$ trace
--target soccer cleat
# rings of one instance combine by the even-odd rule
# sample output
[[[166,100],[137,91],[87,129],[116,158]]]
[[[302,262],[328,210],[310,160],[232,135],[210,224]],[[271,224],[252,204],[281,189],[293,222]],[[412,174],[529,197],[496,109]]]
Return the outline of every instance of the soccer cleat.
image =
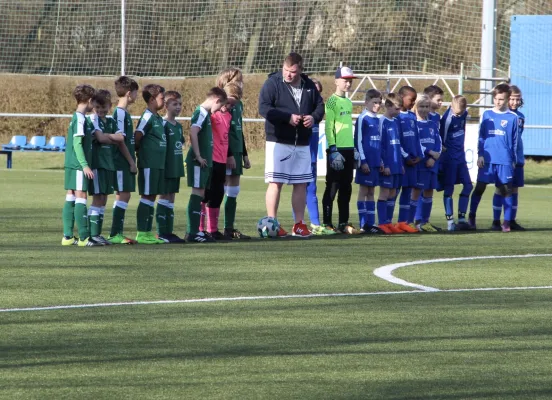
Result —
[[[311,232],[303,221],[299,221],[301,222],[294,224],[294,225],[292,229],[292,236],[295,237],[306,238],[312,236]]]
[[[325,224],[324,227],[327,231],[328,230],[332,231],[337,234],[337,233],[341,233],[339,232],[338,232],[336,228],[331,224]]]
[[[514,220],[510,222],[510,229],[513,231],[526,231],[526,228],[518,224],[516,220]]]
[[[384,230],[377,226],[370,226],[366,224],[362,229],[364,234],[375,235],[380,235],[385,234]]]
[[[502,232],[510,232],[511,230],[511,226],[510,221],[507,221],[505,220],[502,225],[501,228]]]
[[[79,241],[79,239],[73,236],[73,237],[64,236],[61,242],[62,246],[68,246],[77,245]]]
[[[212,243],[216,242],[215,239],[211,238],[210,236],[206,235],[202,232],[198,232],[197,234],[186,234],[186,239],[185,237],[186,242],[193,243]]]
[[[173,244],[182,244],[186,242],[183,239],[172,233],[168,234],[160,235],[157,235],[157,238],[162,240],[166,243]]]
[[[93,240],[103,245],[110,245],[112,244],[103,237],[104,236],[99,235],[97,236],[92,237]]]
[[[102,246],[104,245],[98,242],[97,242],[91,238],[86,238],[86,239],[78,241],[78,246],[81,247],[89,247]]]
[[[396,226],[391,223],[387,224],[386,225],[388,229],[391,233],[392,234],[400,234],[405,233],[400,229],[396,227]]]
[[[281,238],[286,237],[288,236],[288,232],[286,231],[280,226],[278,230],[277,236],[275,237]]]
[[[420,227],[420,225],[413,222],[413,223],[408,224],[411,228],[416,230],[417,232],[421,232]]]
[[[360,230],[357,229],[352,225],[348,223],[343,223],[338,225],[338,231],[344,234],[353,235],[357,235],[361,233]]]
[[[381,224],[377,226],[385,233],[383,234],[392,234],[393,232],[389,229],[388,224]]]
[[[218,230],[214,232],[205,232],[205,234],[217,241],[219,241],[228,240],[226,236]]]
[[[423,232],[430,233],[434,233],[439,232],[429,223],[425,223],[420,225],[420,230]]]
[[[472,230],[476,230],[476,218],[475,214],[470,214],[468,220],[468,224],[470,225],[471,229]]]
[[[107,242],[108,241],[112,244],[136,244],[136,240],[128,238],[124,236],[125,235],[119,233],[119,234],[107,238]]]
[[[334,235],[337,233],[334,229],[330,229],[325,226],[311,224],[311,232],[315,235]]]
[[[162,244],[166,242],[162,239],[158,239],[152,232],[137,232],[136,241],[139,244],[145,244],[149,245],[156,244]]]
[[[226,228],[224,230],[224,235],[226,240],[238,239],[243,240],[247,240],[251,239],[251,237],[247,235],[243,234],[243,233],[236,229],[232,229]]]
[[[456,225],[456,231],[468,231],[473,230],[473,229],[470,224],[464,221],[459,221]]]
[[[447,224],[447,230],[450,232],[458,230],[456,229],[456,225],[453,220],[452,222]]]
[[[418,233],[419,231],[414,227],[405,222],[400,222],[395,225],[395,226],[405,233]]]
[[[444,230],[443,229],[434,225],[429,222],[425,223],[431,225],[431,226],[436,232],[440,232]]]
[[[493,220],[491,227],[491,231],[499,231],[497,232],[503,231],[500,221],[495,220],[494,222]]]

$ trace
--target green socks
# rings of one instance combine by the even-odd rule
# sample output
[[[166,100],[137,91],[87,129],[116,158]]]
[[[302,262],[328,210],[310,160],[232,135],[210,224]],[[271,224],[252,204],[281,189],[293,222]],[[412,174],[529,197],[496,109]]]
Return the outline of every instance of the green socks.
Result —
[[[66,201],[65,201],[62,213],[63,231],[63,235],[67,237],[73,237],[73,232],[75,219],[74,218],[75,201],[76,199],[74,195],[66,195]]]
[[[83,240],[90,237],[90,233],[88,223],[87,208],[86,203],[86,199],[77,198],[75,202],[74,216],[78,231],[79,239]]]
[[[168,234],[173,232],[170,230],[168,225],[169,221],[169,215],[173,211],[169,208],[170,202],[164,199],[160,199],[157,203],[156,211],[155,218],[156,216],[157,231],[158,235],[163,235]]]
[[[199,231],[200,222],[201,214],[201,206],[202,196],[191,194],[189,201],[187,210],[188,224],[187,229],[187,233],[193,235],[197,234]]]
[[[128,206],[128,203],[120,201],[115,201],[113,206],[112,225],[110,235],[111,238],[119,234],[123,234],[124,226],[125,213]]]
[[[95,206],[91,206],[88,211],[88,217],[89,221],[90,233],[91,237],[99,236],[101,233],[100,220],[101,222],[100,213],[100,208]]]
[[[154,202],[150,201],[146,199],[142,198],[139,203],[137,210],[137,232],[149,232],[152,230],[154,210]]]
[[[169,203],[169,210],[167,216],[167,232],[170,233],[174,233],[174,203]]]
[[[224,207],[225,216],[224,217],[224,227],[227,229],[233,229],[234,227],[235,218],[237,205],[237,201],[236,197],[232,197],[226,196]]]

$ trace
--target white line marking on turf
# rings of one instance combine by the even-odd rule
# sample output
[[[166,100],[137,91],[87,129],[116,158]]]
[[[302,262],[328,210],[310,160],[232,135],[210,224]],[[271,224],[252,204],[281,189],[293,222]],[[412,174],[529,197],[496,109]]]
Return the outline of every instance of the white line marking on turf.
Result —
[[[439,289],[408,282],[394,277],[390,273],[398,268],[415,265],[459,261],[464,261],[482,259],[517,258],[546,257],[551,257],[552,254],[529,254],[525,255],[499,256],[485,256],[423,260],[393,264],[381,267],[373,271],[375,275],[390,282],[419,289],[420,290],[347,293],[306,294],[286,295],[260,296],[227,297],[173,300],[141,301],[83,304],[19,308],[6,308],[0,309],[0,313],[13,312],[45,311],[56,310],[114,307],[121,306],[155,305],[172,304],[224,302],[270,300],[308,299],[317,298],[358,297],[391,295],[412,294],[423,294],[439,292],[473,292],[496,291],[511,291],[545,289],[552,289],[552,286],[506,287],[443,289]]]
[[[552,257],[552,254],[527,254],[525,255],[486,256],[461,257],[459,258],[445,258],[429,260],[421,260],[409,262],[397,263],[384,266],[378,268],[373,271],[374,275],[391,283],[414,288],[428,292],[442,291],[439,289],[414,283],[395,277],[392,273],[397,269],[416,265],[462,261],[467,261],[485,259],[497,259],[520,258],[547,257]],[[544,286],[541,288],[549,288]]]

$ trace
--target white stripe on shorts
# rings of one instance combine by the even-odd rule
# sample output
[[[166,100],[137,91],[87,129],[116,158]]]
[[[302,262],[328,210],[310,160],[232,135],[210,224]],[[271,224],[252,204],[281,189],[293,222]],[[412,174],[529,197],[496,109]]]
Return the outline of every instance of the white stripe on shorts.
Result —
[[[94,192],[95,194],[99,194],[100,190],[99,183],[98,170],[96,169],[93,170],[94,175],[93,182],[94,188]]]
[[[150,168],[144,168],[144,193],[145,195],[149,195],[150,193]]]
[[[76,190],[81,191],[83,191],[83,180],[84,176],[83,171],[79,170],[76,170]]]
[[[202,168],[198,166],[194,166],[194,183],[193,187],[195,188],[199,188],[200,186],[201,169]]]
[[[122,192],[123,190],[123,171],[121,170],[119,171],[118,169],[117,174],[117,187],[119,192]]]

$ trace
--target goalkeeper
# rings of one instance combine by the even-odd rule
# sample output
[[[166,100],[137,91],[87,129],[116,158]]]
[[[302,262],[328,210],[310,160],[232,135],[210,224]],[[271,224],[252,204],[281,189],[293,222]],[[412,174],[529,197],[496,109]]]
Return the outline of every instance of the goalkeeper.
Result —
[[[352,79],[356,78],[349,67],[339,67],[335,74],[336,91],[327,101],[325,105],[326,120],[325,125],[325,132],[327,140],[327,163],[326,186],[322,201],[323,209],[323,223],[327,229],[335,229],[332,223],[332,214],[333,204],[336,194],[339,211],[339,223],[336,231],[346,234],[357,234],[361,232],[349,223],[349,206],[352,190],[353,171],[359,158],[354,146],[352,115],[352,102],[345,96],[352,86]]]

